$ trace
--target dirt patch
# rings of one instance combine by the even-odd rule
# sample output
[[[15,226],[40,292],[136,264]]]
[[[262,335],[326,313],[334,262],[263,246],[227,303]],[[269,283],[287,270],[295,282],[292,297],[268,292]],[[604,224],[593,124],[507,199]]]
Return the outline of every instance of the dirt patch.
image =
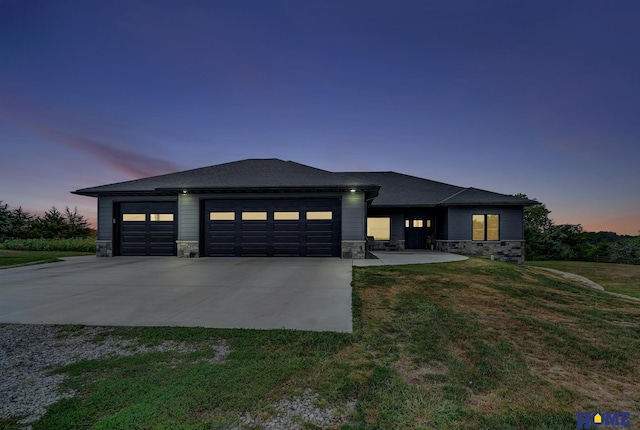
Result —
[[[414,362],[408,357],[405,355],[401,355],[397,361],[393,365],[395,369],[405,382],[413,386],[417,386],[424,385],[426,375],[445,375],[448,371],[447,366],[442,363],[437,362],[423,363],[418,364]]]

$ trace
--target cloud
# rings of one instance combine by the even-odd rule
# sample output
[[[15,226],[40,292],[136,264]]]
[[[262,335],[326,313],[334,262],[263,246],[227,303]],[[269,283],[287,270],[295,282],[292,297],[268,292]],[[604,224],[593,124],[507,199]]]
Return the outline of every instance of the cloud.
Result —
[[[7,97],[2,93],[4,101],[0,109],[0,119],[10,122],[56,143],[89,155],[126,174],[131,177],[137,178],[170,173],[180,170],[179,166],[171,162],[119,147],[125,139],[115,137],[112,131],[104,128],[100,124],[88,122],[80,124],[74,115],[68,115],[59,110],[54,111],[14,97]],[[93,137],[96,133],[101,137]],[[116,144],[115,140],[121,141]]]

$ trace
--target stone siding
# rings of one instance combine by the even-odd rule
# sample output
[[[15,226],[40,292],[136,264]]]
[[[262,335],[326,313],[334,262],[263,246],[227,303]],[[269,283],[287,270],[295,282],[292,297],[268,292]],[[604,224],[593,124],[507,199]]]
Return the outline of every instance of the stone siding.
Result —
[[[177,256],[180,258],[199,258],[199,241],[176,241],[177,247]]]
[[[366,241],[362,240],[343,240],[341,248],[341,257],[344,259],[362,259],[366,258]]]
[[[437,241],[437,249],[440,251],[480,257],[489,258],[501,261],[520,264],[524,264],[525,252],[525,241],[514,241]]]
[[[391,242],[388,240],[374,240],[373,250],[391,250]],[[398,240],[397,243],[395,250],[401,251],[405,249],[405,240]]]
[[[110,240],[96,240],[96,256],[99,257],[113,257],[112,241]]]

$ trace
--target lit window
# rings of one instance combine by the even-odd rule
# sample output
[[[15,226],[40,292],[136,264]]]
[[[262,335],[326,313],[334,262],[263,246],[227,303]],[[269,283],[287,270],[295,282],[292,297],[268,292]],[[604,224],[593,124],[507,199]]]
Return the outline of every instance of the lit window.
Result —
[[[168,213],[170,214],[150,214],[150,221],[174,221],[174,214]]]
[[[405,221],[405,228],[409,228],[410,226],[410,221],[411,220],[407,219]]]
[[[413,220],[413,227],[416,228],[420,228],[424,227],[424,221],[422,220]]]
[[[306,215],[306,219],[309,220],[332,220],[332,212],[330,211],[308,211]]]
[[[210,212],[209,217],[210,220],[215,221],[235,220],[235,212]]]
[[[499,240],[499,215],[487,215],[487,240],[491,241],[492,240]]]
[[[477,241],[494,240],[499,240],[499,215],[491,214],[486,215],[472,215],[472,220],[473,228],[472,239]]]
[[[299,212],[295,212],[292,211],[288,212],[274,212],[274,220],[299,220]]]
[[[135,221],[146,221],[146,214],[123,214],[122,219],[122,220],[126,222]]]
[[[367,220],[367,236],[373,236],[375,240],[390,240],[390,217],[368,217]]]
[[[430,228],[431,226],[431,220],[429,220],[431,219],[427,220],[427,227]]]
[[[242,220],[267,220],[267,212],[242,212]]]

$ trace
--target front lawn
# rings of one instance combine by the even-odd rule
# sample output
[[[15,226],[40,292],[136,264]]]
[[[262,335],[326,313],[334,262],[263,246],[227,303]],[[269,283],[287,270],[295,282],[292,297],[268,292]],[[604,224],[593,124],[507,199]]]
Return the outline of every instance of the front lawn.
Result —
[[[640,298],[640,265],[603,263],[572,261],[527,261],[526,264],[541,267],[546,267],[583,276],[603,286],[605,290]]]
[[[282,399],[296,397],[308,389],[317,394],[316,407],[334,407],[348,415],[343,429],[574,429],[576,411],[632,411],[633,426],[640,422],[640,305],[527,267],[473,258],[465,261],[439,264],[353,268],[354,334],[188,328],[113,328],[109,336],[119,339],[134,339],[144,345],[158,345],[168,340],[193,345],[193,351],[156,351],[130,356],[85,360],[52,371],[68,375],[63,390],[75,390],[75,397],[59,401],[32,427],[36,429],[113,428],[195,429],[232,428],[241,424],[241,417],[249,416],[268,421],[276,412],[273,405]],[[226,343],[231,351],[223,363],[210,363],[211,345]],[[16,420],[0,422],[0,427],[17,428]],[[300,428],[316,428],[312,424],[300,422]],[[94,340],[99,343],[108,337],[105,333]]]
[[[95,253],[79,252],[44,251],[18,251],[14,250],[0,249],[0,268],[9,266],[40,263],[47,263],[60,261],[60,258],[73,256],[86,255],[91,255]]]

